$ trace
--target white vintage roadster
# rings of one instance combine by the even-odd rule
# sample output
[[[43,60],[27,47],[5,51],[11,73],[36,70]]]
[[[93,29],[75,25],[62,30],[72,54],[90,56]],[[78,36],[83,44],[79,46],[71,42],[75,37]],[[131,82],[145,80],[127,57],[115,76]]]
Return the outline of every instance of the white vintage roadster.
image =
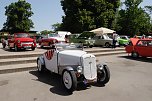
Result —
[[[49,50],[42,55],[37,58],[37,64],[38,72],[43,72],[45,68],[46,69],[50,71],[58,74],[62,76],[62,83],[67,90],[71,92],[75,90],[77,88],[77,84],[81,82],[81,83],[88,84],[91,82],[96,82],[102,85],[106,84],[109,81],[110,77],[110,72],[107,65],[103,64],[96,64],[96,58],[95,56],[77,48],[77,45],[69,44],[56,44],[55,47]]]

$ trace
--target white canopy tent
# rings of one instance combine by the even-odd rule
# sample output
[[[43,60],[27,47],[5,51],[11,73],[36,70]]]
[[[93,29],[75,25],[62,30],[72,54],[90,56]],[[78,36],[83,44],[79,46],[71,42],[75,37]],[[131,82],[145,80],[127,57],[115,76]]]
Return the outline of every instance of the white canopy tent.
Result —
[[[111,33],[111,34],[117,31],[112,30],[107,28],[101,27],[102,28],[98,28],[90,31],[90,32],[94,32],[96,35],[99,35]]]

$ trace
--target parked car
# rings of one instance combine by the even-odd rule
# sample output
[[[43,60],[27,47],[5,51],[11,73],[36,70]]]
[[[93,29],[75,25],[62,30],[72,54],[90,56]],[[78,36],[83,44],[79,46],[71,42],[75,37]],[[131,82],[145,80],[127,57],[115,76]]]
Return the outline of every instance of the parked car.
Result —
[[[152,57],[152,39],[145,39],[147,38],[143,39],[132,38],[129,40],[131,40],[130,44],[128,46],[127,45],[125,49],[127,53],[131,54],[132,57],[136,58],[140,56],[145,57]]]
[[[103,85],[109,82],[110,76],[110,72],[107,65],[103,64],[97,64],[96,62],[96,58],[95,56],[77,48],[80,45],[78,45],[67,43],[63,44],[56,44],[56,46],[54,48],[47,51],[43,54],[37,58],[37,64],[38,72],[41,73],[46,69],[54,73],[56,73],[62,76],[62,83],[65,88],[70,92],[74,91],[77,87],[77,84],[80,83],[88,84],[92,82],[96,82],[100,84],[101,85]]]
[[[42,37],[41,35],[32,35],[29,37],[36,40],[36,43],[39,43],[39,39],[43,38]]]
[[[112,39],[106,34],[102,34],[104,35],[96,36],[98,35],[94,36],[93,40],[95,40],[95,41],[94,45],[99,46],[111,47],[113,44],[113,39]],[[116,42],[117,47],[118,46],[118,42]]]
[[[20,49],[30,49],[35,50],[36,46],[36,40],[35,40],[31,38],[30,37],[28,33],[14,33],[14,35],[8,37],[8,41],[7,39],[6,44],[9,48],[10,49],[14,48],[16,52],[17,51]]]
[[[92,48],[94,45],[95,40],[92,40],[92,39],[95,34],[92,32],[85,32],[81,33],[78,37],[71,38],[71,36],[69,40],[70,40],[70,43],[80,43],[84,45],[85,46]],[[72,34],[72,36],[73,36],[73,35]]]
[[[129,40],[128,36],[119,36],[117,39],[120,46],[125,46],[129,44],[130,38]]]
[[[65,38],[63,38],[59,35],[58,34],[50,33],[51,34],[43,35],[39,38],[41,39],[38,39],[39,44],[41,47],[42,48],[45,46],[52,46],[56,43],[65,42]]]

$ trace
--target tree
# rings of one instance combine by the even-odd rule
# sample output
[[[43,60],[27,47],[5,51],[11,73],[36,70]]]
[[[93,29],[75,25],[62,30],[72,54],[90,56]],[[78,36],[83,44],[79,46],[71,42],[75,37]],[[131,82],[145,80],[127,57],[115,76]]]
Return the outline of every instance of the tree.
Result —
[[[3,25],[3,29],[7,30],[11,33],[18,32],[27,32],[31,29],[29,28],[33,28],[33,24],[34,25],[31,19],[29,19],[33,14],[33,12],[31,10],[31,4],[30,4],[23,0],[19,0],[18,2],[12,3],[8,6],[5,7],[6,11],[5,12],[6,17],[7,15],[7,19],[6,21]]]
[[[124,5],[125,3],[126,9],[121,9],[119,12],[119,16],[117,24],[120,26],[116,29],[119,33],[128,35],[132,36],[137,35],[141,35],[149,33],[151,26],[150,17],[149,15],[143,8],[139,7],[140,3],[142,3],[142,0],[125,0]]]
[[[52,31],[44,30],[39,33],[43,34],[49,34],[54,32]]]
[[[112,28],[113,26],[113,22],[115,18],[115,14],[117,10],[118,7],[119,9],[120,1],[121,0],[61,0],[61,2],[62,8],[65,14],[65,16],[63,16],[62,22],[63,22],[61,26],[62,29],[65,30],[69,31],[73,33],[78,33],[83,31],[87,31],[96,28],[101,27],[105,27]]]
[[[57,23],[52,25],[52,29],[55,31],[59,31],[61,27],[61,23]]]

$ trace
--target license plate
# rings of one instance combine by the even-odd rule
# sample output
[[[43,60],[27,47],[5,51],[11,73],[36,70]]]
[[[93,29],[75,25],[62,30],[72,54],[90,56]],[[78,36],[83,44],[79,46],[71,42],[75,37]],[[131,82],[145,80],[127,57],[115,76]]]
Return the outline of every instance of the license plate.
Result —
[[[30,48],[32,46],[24,46],[24,48]]]

